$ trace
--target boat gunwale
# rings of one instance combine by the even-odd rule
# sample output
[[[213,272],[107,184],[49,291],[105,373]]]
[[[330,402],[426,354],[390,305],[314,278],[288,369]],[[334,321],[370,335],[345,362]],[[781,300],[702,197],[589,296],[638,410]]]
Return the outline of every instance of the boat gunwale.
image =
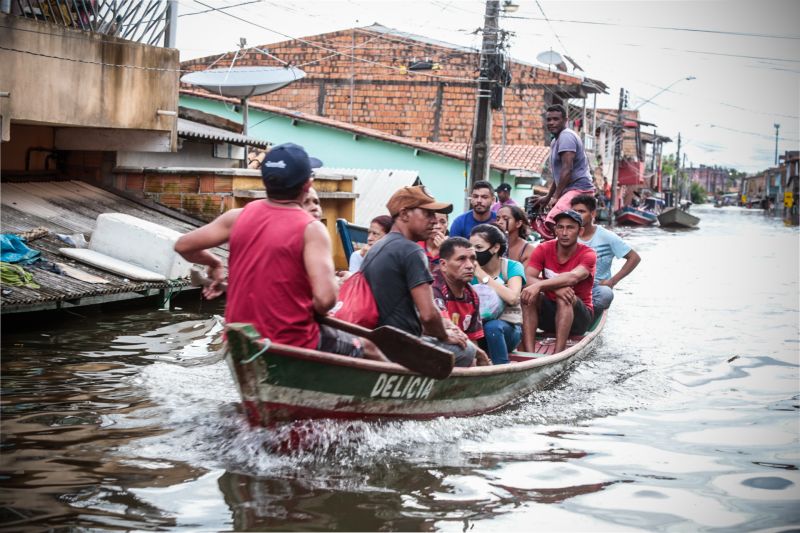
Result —
[[[465,367],[455,367],[450,375],[446,379],[453,377],[468,377],[521,372],[525,372],[538,367],[550,365],[572,357],[577,353],[581,351],[603,330],[607,317],[606,311],[592,331],[588,332],[578,342],[564,350],[553,354],[536,356],[527,361],[516,361],[512,363],[500,365]],[[411,375],[420,375],[397,363],[357,358],[311,349],[288,346],[293,354],[272,352],[274,355],[318,362],[376,372]],[[240,361],[233,361],[239,365],[247,364]],[[523,355],[531,352],[514,352]],[[263,353],[270,352],[268,347]]]

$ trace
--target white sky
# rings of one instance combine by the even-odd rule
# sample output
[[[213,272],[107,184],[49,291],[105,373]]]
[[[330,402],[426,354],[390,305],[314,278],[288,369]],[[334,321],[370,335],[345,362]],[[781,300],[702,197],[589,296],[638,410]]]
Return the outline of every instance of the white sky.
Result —
[[[800,1],[701,2],[695,1],[583,1],[517,0],[519,10],[499,22],[502,29],[513,32],[509,50],[511,57],[536,64],[536,54],[550,49],[570,56],[585,70],[585,75],[609,84],[609,93],[598,98],[598,107],[616,107],[620,87],[629,90],[631,108],[671,86],[641,108],[641,119],[658,124],[658,132],[676,139],[679,131],[683,137],[682,149],[692,164],[722,165],[753,172],[772,166],[775,147],[775,122],[780,124],[779,153],[800,148]],[[217,11],[192,15],[209,9],[196,0],[179,0],[178,46],[183,60],[235,50],[241,36],[251,45],[262,45],[375,23],[442,41],[478,48],[482,37],[471,33],[483,25],[484,2],[480,0],[350,0],[258,1],[224,11],[251,22],[247,23]],[[203,4],[218,8],[239,4],[248,0],[201,0]],[[696,80],[672,83],[692,75]],[[675,141],[664,152],[676,152]],[[544,20],[540,6],[550,21]]]

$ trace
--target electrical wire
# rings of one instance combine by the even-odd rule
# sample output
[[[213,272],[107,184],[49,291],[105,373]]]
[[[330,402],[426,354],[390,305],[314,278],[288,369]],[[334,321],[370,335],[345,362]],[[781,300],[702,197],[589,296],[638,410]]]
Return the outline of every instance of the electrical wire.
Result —
[[[544,21],[548,22],[552,21],[566,23],[618,27],[626,27],[646,29],[703,33],[761,38],[800,40],[800,36],[794,35],[775,35],[759,33],[726,31],[722,30],[714,30],[698,28],[689,28],[665,26],[656,26],[616,23],[600,21],[591,21],[568,19],[552,19],[533,17],[506,15],[506,18],[527,20]]]
[[[464,78],[431,74],[419,71],[407,71],[401,68],[362,58],[336,50],[308,41],[304,39],[295,37],[242,18],[224,11],[220,11],[220,13],[238,20],[284,37],[293,41],[300,42],[319,49],[357,61],[408,74],[412,73],[416,75],[432,78],[455,81],[463,81],[478,84],[477,80],[468,78]],[[218,10],[200,0],[193,0],[197,3],[211,9]]]

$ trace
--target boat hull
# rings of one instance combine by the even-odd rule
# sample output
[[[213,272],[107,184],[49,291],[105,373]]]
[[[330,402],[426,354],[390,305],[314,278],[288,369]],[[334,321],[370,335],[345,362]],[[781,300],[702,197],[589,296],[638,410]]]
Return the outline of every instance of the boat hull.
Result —
[[[620,224],[645,226],[654,224],[657,220],[657,216],[655,214],[638,209],[626,207],[624,208],[616,214],[616,221]]]
[[[571,339],[572,345],[560,353],[535,357],[520,353],[512,364],[487,367],[456,368],[448,378],[439,380],[418,375],[396,364],[357,359],[314,351],[294,348],[289,351],[266,348],[255,333],[240,344],[228,330],[229,349],[226,358],[239,389],[247,420],[254,426],[268,426],[276,422],[320,418],[349,419],[428,419],[441,416],[471,416],[495,410],[545,385],[591,347],[604,325],[605,314],[584,337]]]
[[[658,215],[658,220],[660,225],[666,227],[685,227],[687,228],[696,227],[700,220],[699,218],[686,212],[684,210],[673,207],[667,208]]]

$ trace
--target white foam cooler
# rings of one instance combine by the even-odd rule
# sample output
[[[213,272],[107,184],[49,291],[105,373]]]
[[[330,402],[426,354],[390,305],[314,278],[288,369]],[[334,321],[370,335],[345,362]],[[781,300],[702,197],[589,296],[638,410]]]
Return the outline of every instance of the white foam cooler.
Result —
[[[136,276],[137,269],[142,269],[164,280],[188,277],[191,265],[174,251],[174,244],[182,234],[172,229],[124,213],[106,213],[98,216],[95,229],[92,235],[88,250],[91,254],[83,252],[79,249],[69,248],[59,249],[64,254],[100,267],[119,273],[119,262],[128,263],[137,268],[126,274],[135,279],[144,279],[141,272]],[[112,261],[108,261],[105,267],[97,254],[113,259],[114,268],[110,268]]]

